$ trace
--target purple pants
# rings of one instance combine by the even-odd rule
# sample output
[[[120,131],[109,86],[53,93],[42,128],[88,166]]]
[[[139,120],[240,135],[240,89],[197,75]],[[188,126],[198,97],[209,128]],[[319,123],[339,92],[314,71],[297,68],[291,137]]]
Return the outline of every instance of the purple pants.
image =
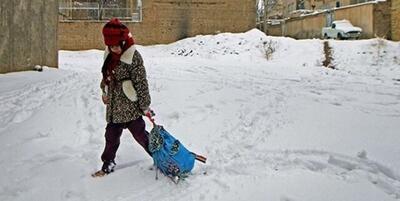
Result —
[[[150,155],[148,148],[148,144],[149,142],[148,137],[148,133],[145,129],[145,123],[141,116],[137,119],[126,123],[108,123],[106,129],[105,135],[106,143],[105,148],[101,157],[102,161],[110,161],[115,159],[117,150],[118,150],[120,143],[120,139],[123,129],[128,128],[135,140],[144,148],[146,152]]]

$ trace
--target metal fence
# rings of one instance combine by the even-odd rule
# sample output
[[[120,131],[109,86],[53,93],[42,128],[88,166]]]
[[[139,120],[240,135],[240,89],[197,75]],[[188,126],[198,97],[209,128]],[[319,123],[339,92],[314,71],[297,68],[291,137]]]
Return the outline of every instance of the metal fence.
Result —
[[[126,20],[138,22],[142,21],[142,7],[138,5],[136,9],[126,8],[122,8],[117,5],[101,5],[97,2],[77,2],[67,1],[65,2],[59,2],[59,13],[61,21],[82,20],[103,20],[110,19],[116,17],[122,20]]]

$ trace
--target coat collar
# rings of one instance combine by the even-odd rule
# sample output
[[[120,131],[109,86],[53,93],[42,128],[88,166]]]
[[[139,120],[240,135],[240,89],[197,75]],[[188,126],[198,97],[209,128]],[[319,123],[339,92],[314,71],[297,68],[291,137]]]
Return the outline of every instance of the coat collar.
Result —
[[[133,45],[130,47],[121,55],[120,60],[120,61],[125,63],[128,64],[132,64],[133,62],[132,57],[133,59],[134,52],[135,54],[136,49],[135,45]],[[103,60],[104,62],[110,52],[109,51],[107,46],[104,53],[104,57]]]

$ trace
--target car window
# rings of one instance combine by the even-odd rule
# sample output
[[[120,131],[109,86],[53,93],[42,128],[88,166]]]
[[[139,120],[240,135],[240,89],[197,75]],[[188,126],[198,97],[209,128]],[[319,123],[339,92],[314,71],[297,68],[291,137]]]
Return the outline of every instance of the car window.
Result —
[[[347,22],[340,22],[339,24],[338,22],[336,26],[339,27],[353,27],[353,25],[351,23]]]

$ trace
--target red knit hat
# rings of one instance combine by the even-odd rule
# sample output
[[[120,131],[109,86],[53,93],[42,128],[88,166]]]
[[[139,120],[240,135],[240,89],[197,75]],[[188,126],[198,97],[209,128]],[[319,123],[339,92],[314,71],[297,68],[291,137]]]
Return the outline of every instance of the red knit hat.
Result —
[[[113,18],[108,22],[107,22],[103,28],[102,32],[103,34],[105,44],[108,46],[120,45],[122,41],[124,41],[128,39],[129,37],[129,30],[126,26],[121,23],[119,19],[115,18]]]

